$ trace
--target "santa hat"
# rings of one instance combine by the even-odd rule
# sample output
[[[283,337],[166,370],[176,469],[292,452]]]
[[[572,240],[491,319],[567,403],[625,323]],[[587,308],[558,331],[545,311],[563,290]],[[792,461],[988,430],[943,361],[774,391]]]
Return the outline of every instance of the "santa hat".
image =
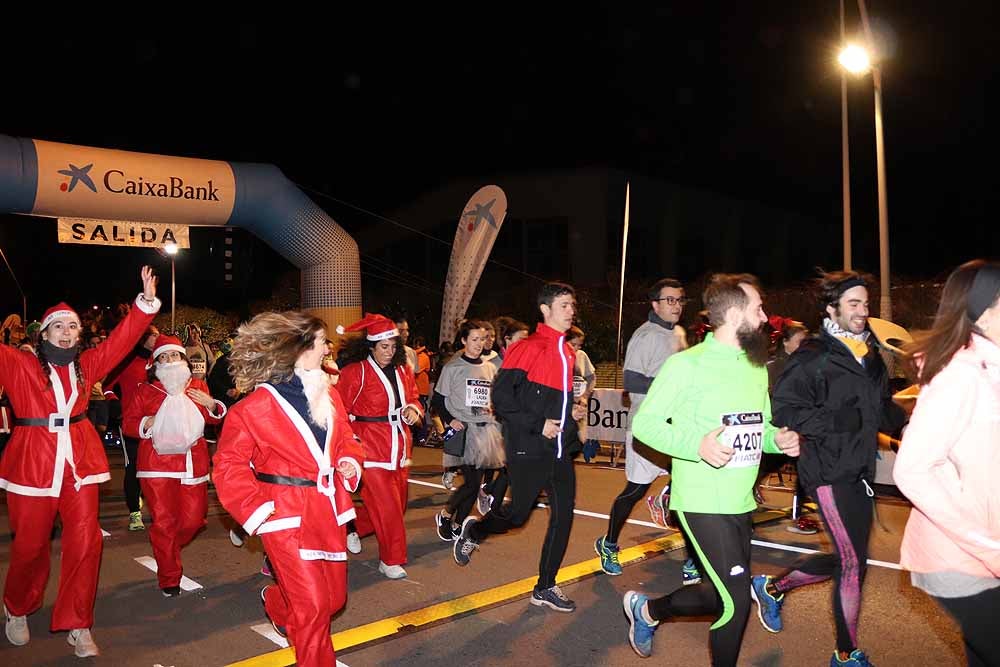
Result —
[[[370,341],[379,341],[400,336],[399,332],[394,322],[383,315],[366,313],[364,318],[346,327],[340,326],[336,328],[337,333],[341,335],[347,332],[366,330],[366,338]]]
[[[147,367],[151,367],[159,355],[166,352],[175,351],[186,355],[186,351],[180,340],[176,337],[164,334],[160,334],[155,341],[154,348]]]
[[[41,324],[40,331],[44,330],[55,320],[61,318],[70,318],[76,321],[79,326],[80,320],[78,315],[69,305],[64,302],[60,303],[50,308],[44,313]]]

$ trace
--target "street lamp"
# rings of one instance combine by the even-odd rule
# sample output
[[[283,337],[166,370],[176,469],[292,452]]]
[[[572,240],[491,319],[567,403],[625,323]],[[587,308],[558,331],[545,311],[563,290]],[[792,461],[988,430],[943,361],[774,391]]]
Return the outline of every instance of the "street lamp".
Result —
[[[163,249],[166,254],[170,256],[171,262],[171,329],[172,333],[176,334],[175,320],[176,302],[175,264],[175,258],[178,252],[178,246],[171,242],[164,245]]]
[[[846,45],[838,59],[845,69],[855,74],[861,74],[870,70],[873,77],[875,120],[879,228],[880,278],[880,318],[888,320],[892,320],[892,309],[889,282],[890,276],[888,220],[884,136],[881,99],[882,95],[881,73],[878,65],[874,63],[866,50],[858,45]],[[864,0],[857,0],[869,50],[875,48]]]

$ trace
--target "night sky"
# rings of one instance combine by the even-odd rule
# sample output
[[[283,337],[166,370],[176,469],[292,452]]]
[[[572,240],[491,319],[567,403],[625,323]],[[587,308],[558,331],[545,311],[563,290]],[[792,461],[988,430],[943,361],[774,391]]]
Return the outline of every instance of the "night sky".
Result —
[[[835,62],[839,33],[836,1],[799,2],[651,3],[665,6],[631,8],[622,3],[582,3],[567,14],[544,8],[446,11],[422,5],[404,10],[339,8],[334,12],[243,9],[223,23],[192,16],[121,23],[70,8],[8,27],[0,46],[5,64],[0,134],[172,155],[276,164],[348,231],[383,223],[335,200],[381,214],[454,177],[490,178],[500,172],[579,166],[610,166],[799,212],[824,227],[841,225],[840,78]],[[893,275],[932,278],[971,257],[996,255],[996,129],[987,109],[996,110],[995,2],[870,1],[869,9],[883,53],[884,104]],[[169,279],[169,266],[152,251],[56,245],[55,222],[0,215],[0,243],[28,294],[30,317],[67,294],[78,303],[111,301],[138,292],[138,266],[149,260]],[[878,270],[874,130],[870,75],[849,81],[855,266]],[[291,268],[265,247],[254,247],[255,270],[251,291],[267,294],[273,275]],[[195,230],[186,272],[207,267],[222,236],[218,230]],[[209,303],[213,289],[204,279],[180,282],[180,301]],[[19,296],[5,268],[0,268],[0,314],[21,309]],[[857,5],[848,0],[848,31],[860,35]]]

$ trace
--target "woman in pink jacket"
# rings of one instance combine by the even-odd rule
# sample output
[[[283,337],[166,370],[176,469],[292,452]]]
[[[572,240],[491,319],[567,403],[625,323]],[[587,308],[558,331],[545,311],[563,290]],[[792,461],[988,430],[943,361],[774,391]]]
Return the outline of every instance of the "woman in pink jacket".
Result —
[[[1000,606],[1000,497],[995,488],[1000,478],[1000,293],[1000,265],[975,260],[958,267],[946,281],[932,331],[913,348],[921,391],[894,467],[895,482],[913,504],[902,544],[902,565],[911,572],[912,585],[928,593],[956,619],[963,632],[969,665],[1000,665],[1000,639],[995,616]]]

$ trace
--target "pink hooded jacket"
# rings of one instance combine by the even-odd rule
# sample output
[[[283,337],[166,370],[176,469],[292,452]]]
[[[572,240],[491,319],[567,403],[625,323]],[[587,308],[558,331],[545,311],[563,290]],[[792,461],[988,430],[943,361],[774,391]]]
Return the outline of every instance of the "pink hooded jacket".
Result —
[[[957,352],[949,363],[922,389],[900,447],[893,473],[897,485],[913,504],[901,548],[903,568],[917,572],[958,572],[981,577],[1000,577],[1000,399],[1000,347],[978,335],[973,335],[971,344]]]

